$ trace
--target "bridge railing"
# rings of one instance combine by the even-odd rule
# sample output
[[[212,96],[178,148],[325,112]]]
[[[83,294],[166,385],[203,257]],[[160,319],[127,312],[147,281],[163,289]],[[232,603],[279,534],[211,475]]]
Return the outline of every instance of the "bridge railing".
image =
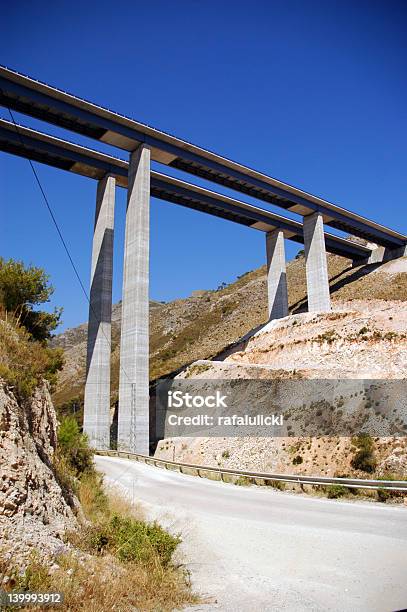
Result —
[[[167,469],[175,468],[182,473],[184,469],[194,472],[200,477],[205,477],[208,473],[219,475],[219,480],[224,480],[224,476],[227,475],[234,477],[244,477],[254,481],[258,480],[274,482],[289,482],[299,484],[300,486],[307,485],[327,486],[328,485],[342,485],[348,488],[367,489],[379,489],[405,492],[407,495],[407,481],[399,480],[383,480],[350,478],[328,477],[281,474],[259,472],[231,469],[212,466],[206,466],[168,460],[140,454],[123,451],[107,450],[95,450],[96,455],[124,458]]]

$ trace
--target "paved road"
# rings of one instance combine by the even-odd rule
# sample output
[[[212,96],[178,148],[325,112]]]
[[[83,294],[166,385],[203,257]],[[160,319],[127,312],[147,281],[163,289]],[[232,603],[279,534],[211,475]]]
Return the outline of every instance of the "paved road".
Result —
[[[97,467],[106,474],[105,483],[119,486],[129,497],[142,502],[148,518],[157,519],[166,527],[183,535],[179,554],[191,572],[194,589],[208,597],[209,603],[198,608],[203,610],[248,611],[271,611],[286,610],[390,612],[407,608],[407,508],[357,502],[353,503],[314,498],[279,492],[269,488],[254,487],[246,488],[180,474],[118,458],[96,457]]]

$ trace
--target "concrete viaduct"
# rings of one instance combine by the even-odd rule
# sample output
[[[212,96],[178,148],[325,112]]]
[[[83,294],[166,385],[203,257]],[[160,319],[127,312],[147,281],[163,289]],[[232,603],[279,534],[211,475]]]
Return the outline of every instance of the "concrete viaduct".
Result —
[[[130,155],[127,161],[0,119],[0,150],[28,158],[98,180],[92,257],[88,337],[87,373],[85,391],[84,429],[93,445],[99,448],[109,448],[110,362],[114,213],[116,185],[128,189],[123,279],[119,398],[118,448],[145,454],[149,453],[149,340],[148,336],[149,274],[149,195],[236,222],[266,233],[269,319],[288,316],[288,308],[284,238],[304,243],[305,251],[309,311],[330,311],[330,302],[326,250],[360,262],[373,262],[406,254],[407,237],[336,205],[201,148],[0,66],[0,105],[128,151]],[[300,215],[302,223],[271,212],[267,210],[151,170],[151,160],[201,177]],[[375,246],[363,246],[325,231],[324,225],[348,232],[372,242]]]

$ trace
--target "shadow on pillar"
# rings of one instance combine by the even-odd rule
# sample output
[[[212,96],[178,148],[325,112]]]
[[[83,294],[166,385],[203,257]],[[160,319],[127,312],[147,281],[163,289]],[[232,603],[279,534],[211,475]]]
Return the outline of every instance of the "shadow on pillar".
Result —
[[[381,261],[380,263],[366,264],[355,270],[353,273],[349,274],[349,271],[352,269],[352,265],[329,279],[330,287],[330,296],[334,293],[349,284],[368,275],[382,265]],[[300,299],[290,307],[290,314],[299,314],[308,311],[308,302],[307,298]]]
[[[156,427],[156,381],[155,381],[149,385],[149,449],[150,455],[154,455],[159,439],[157,436]]]
[[[114,404],[114,408],[113,415],[110,427],[110,447],[112,450],[116,450],[117,448],[118,424],[118,409],[119,403],[117,399]]]
[[[88,376],[90,364],[91,364],[99,329],[101,323],[111,323],[111,311],[112,307],[110,299],[110,306],[105,313],[100,298],[103,293],[103,275],[105,264],[103,253],[108,249],[112,247],[114,230],[110,229],[106,229],[103,238],[96,267],[93,275],[93,279],[90,291],[90,297],[88,329],[87,354],[86,373],[86,381]],[[110,345],[112,339],[108,338]]]
[[[151,381],[149,389],[149,446],[150,454],[154,455],[159,439],[156,435],[156,387],[157,381]],[[119,401],[117,399],[114,404],[114,409],[110,429],[110,448],[117,451],[118,429]],[[171,377],[171,373],[170,375],[167,377]]]
[[[283,318],[288,315],[287,284],[287,276],[286,272],[281,272],[276,290],[275,289],[273,304],[270,312],[268,321]]]

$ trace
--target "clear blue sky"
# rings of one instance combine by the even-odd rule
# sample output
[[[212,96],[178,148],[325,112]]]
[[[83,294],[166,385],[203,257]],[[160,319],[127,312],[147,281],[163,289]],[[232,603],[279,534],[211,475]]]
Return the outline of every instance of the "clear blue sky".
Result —
[[[407,174],[406,169],[407,127],[407,1],[321,0],[242,1],[234,0],[127,2],[58,2],[16,1],[3,5],[1,18],[0,63],[174,134],[309,191],[401,231],[406,231]],[[152,200],[151,298],[165,301],[189,295],[194,289],[213,288],[265,262],[264,234],[160,201]],[[46,268],[56,288],[53,304],[64,306],[64,328],[86,321],[88,307],[51,223],[27,161],[0,152],[1,254]],[[89,284],[91,242],[96,184],[90,180],[37,164],[38,172],[85,285]],[[114,280],[114,301],[120,300],[125,201],[125,191],[117,189]],[[97,148],[99,144],[17,115],[18,121]],[[286,245],[289,259],[299,249],[297,244]],[[6,109],[0,109],[0,116],[8,118]]]

